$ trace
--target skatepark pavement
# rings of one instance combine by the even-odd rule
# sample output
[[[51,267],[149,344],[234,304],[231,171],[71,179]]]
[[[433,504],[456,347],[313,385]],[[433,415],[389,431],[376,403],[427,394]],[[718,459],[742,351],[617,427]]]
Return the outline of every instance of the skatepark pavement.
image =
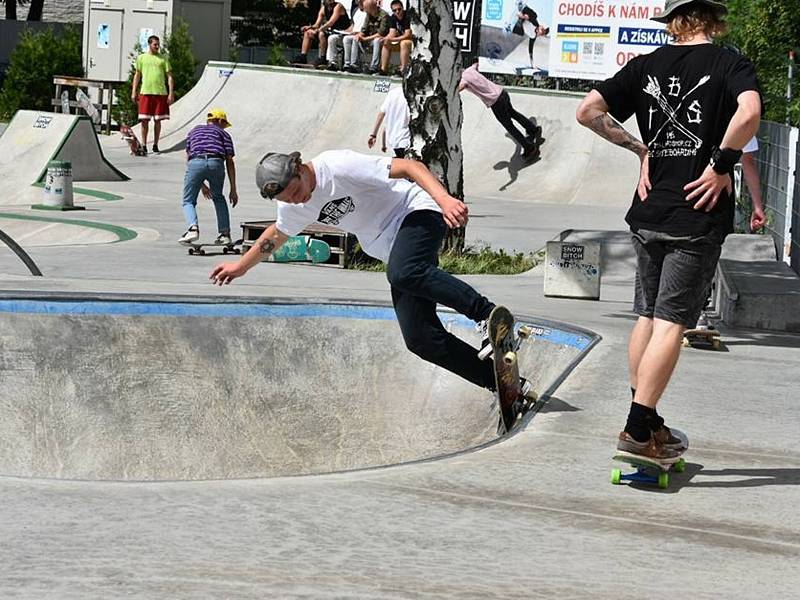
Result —
[[[391,318],[362,321],[330,315],[316,326],[303,317],[280,323],[266,317],[225,314],[234,307],[307,306],[385,306],[390,294],[383,274],[264,263],[230,286],[215,289],[206,280],[213,265],[228,257],[190,256],[174,242],[183,230],[180,202],[184,134],[211,106],[222,105],[232,120],[241,198],[232,222],[270,218],[275,209],[256,194],[251,167],[267,150],[300,149],[306,157],[333,146],[366,150],[366,137],[380,101],[372,78],[210,64],[199,85],[175,106],[161,155],[133,158],[117,135],[101,139],[104,155],[132,181],[82,184],[113,196],[75,195],[87,214],[63,217],[126,228],[137,235],[122,242],[37,247],[23,243],[45,276],[31,278],[13,253],[0,249],[0,347],[3,430],[0,488],[1,596],[25,598],[650,598],[795,598],[800,581],[799,452],[797,448],[800,335],[723,328],[721,352],[685,349],[659,411],[692,439],[685,473],[672,475],[670,488],[610,485],[611,456],[630,401],[626,352],[633,284],[622,219],[635,182],[636,160],[593,140],[573,122],[578,97],[511,91],[514,104],[543,124],[546,141],[540,162],[509,171],[516,150],[489,112],[465,96],[465,185],[471,216],[467,238],[511,250],[536,251],[569,229],[575,239],[607,239],[611,248],[598,302],[543,297],[540,270],[516,276],[469,276],[464,279],[523,318],[582,333],[598,342],[563,379],[533,350],[522,371],[537,378],[548,400],[514,436],[487,443],[491,400],[404,352]],[[391,456],[427,439],[448,457],[381,468],[303,476],[231,471],[226,480],[224,468],[249,461],[244,441],[279,440],[284,444],[260,462],[304,463],[304,448],[335,472],[346,450],[388,457],[385,464],[414,458]],[[211,203],[200,202],[201,238],[215,236]],[[372,347],[353,345],[359,326],[381,341]],[[281,383],[290,391],[273,402],[258,402]],[[278,428],[294,410],[300,430]],[[21,219],[31,214],[22,206],[3,206]],[[123,469],[100,471],[121,458],[130,461]],[[179,306],[205,315],[167,313]],[[464,443],[463,431],[487,435]],[[464,324],[454,323],[460,335],[475,336]],[[354,366],[372,355],[378,367]],[[561,357],[556,367],[570,364],[574,355]]]

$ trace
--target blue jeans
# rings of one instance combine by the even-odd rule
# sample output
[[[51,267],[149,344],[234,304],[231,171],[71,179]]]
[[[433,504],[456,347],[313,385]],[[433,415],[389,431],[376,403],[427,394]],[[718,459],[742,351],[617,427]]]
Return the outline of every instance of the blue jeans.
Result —
[[[230,234],[229,212],[223,192],[223,186],[225,178],[225,170],[224,159],[218,158],[194,158],[188,161],[184,181],[182,207],[187,226],[198,225],[198,219],[196,210],[197,198],[203,182],[208,181],[216,213],[218,233]]]
[[[478,359],[478,350],[447,331],[439,319],[436,310],[437,303],[447,306],[477,322],[488,317],[494,305],[465,282],[438,268],[438,251],[446,231],[446,225],[441,214],[435,211],[419,210],[405,217],[392,247],[387,265],[387,278],[391,286],[392,300],[404,340],[409,350],[423,359],[442,367],[481,387],[495,389],[493,361]]]

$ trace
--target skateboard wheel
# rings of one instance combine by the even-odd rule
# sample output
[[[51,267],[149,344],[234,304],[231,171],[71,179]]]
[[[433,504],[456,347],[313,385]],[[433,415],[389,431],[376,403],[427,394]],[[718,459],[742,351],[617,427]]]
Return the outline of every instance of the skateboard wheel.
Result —
[[[719,339],[714,339],[712,342],[712,348],[715,350],[719,350],[721,347],[721,343]]]
[[[611,483],[615,485],[619,485],[621,482],[621,478],[622,474],[620,469],[612,469],[611,474]]]
[[[204,250],[203,249],[199,249],[197,254],[204,255],[206,254]]]
[[[529,326],[525,325],[521,326],[518,332],[518,336],[522,339],[526,339],[530,337],[532,333],[532,329]]]
[[[669,474],[666,472],[661,472],[658,477],[658,487],[661,489],[666,489],[669,484]]]
[[[513,365],[516,361],[516,353],[511,351],[505,354],[503,358],[504,363],[508,365]]]
[[[194,255],[195,253],[194,249],[192,248],[191,247],[188,251],[189,256],[190,255]]]
[[[223,247],[223,254],[228,254],[229,250],[229,248],[227,247]]]
[[[686,463],[684,459],[680,458],[675,462],[673,467],[676,472],[680,473],[684,472],[686,467]]]
[[[690,342],[687,337],[686,339],[685,336],[682,341],[682,346],[684,347],[688,347],[690,346]]]

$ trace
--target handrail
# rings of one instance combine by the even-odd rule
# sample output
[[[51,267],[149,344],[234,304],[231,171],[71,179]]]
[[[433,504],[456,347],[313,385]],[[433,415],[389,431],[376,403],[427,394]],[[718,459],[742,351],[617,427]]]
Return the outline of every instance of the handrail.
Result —
[[[8,235],[0,229],[0,241],[4,242],[23,262],[34,276],[42,276],[42,273],[34,262],[21,246]]]

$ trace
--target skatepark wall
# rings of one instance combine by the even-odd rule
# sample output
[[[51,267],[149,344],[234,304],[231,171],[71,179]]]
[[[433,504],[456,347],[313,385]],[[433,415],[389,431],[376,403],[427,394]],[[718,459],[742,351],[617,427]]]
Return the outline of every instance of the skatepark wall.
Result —
[[[377,90],[381,81],[400,86],[402,80],[301,69],[216,62],[208,62],[196,87],[171,107],[171,119],[164,124],[161,148],[182,149],[190,128],[204,122],[208,109],[218,106],[226,110],[233,127],[229,130],[236,146],[237,166],[250,178],[258,161],[268,151],[300,151],[306,160],[325,150],[345,148],[369,154],[380,154],[380,148],[368,149],[366,141],[386,93]],[[532,164],[524,162],[515,144],[488,109],[472,94],[462,93],[464,112],[462,139],[464,150],[464,186],[466,197],[494,198],[527,202],[628,206],[638,177],[638,161],[634,155],[603,140],[576,122],[575,113],[581,95],[531,89],[507,88],[515,108],[542,126],[544,141],[540,160]]]
[[[8,293],[0,303],[0,326],[4,332],[0,352],[0,386],[11,391],[0,400],[0,474],[12,476],[104,480],[185,480],[265,477],[344,471],[439,457],[495,442],[498,413],[492,394],[414,356],[405,347],[391,307],[357,303],[265,304],[263,299],[203,304],[130,299],[15,300]],[[520,354],[521,372],[532,380],[535,391],[548,395],[597,341],[592,333],[520,316],[539,329]],[[447,328],[475,345],[479,334],[463,316],[442,312]]]
[[[5,205],[28,204],[40,201],[41,190],[29,187],[44,180],[48,163],[52,160],[65,160],[71,162],[73,181],[123,181],[129,178],[112,165],[105,157],[101,148],[92,122],[88,117],[26,110],[19,110],[0,137],[0,178],[4,181],[7,192],[0,204]]]

